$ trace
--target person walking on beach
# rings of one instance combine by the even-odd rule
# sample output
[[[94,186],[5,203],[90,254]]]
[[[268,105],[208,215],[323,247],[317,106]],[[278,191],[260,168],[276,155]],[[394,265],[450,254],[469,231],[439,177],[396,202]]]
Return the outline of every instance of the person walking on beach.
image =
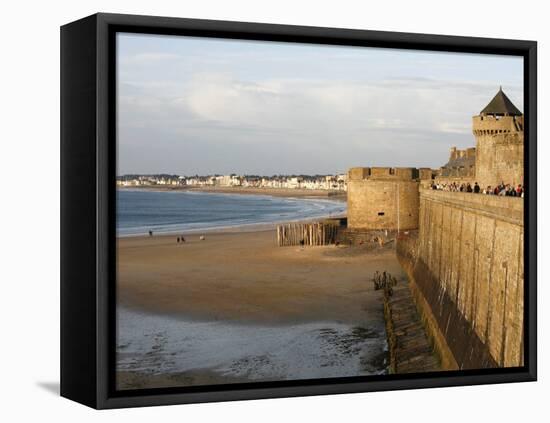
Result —
[[[149,232],[149,236],[153,236],[153,233],[150,229]]]
[[[179,245],[180,241],[180,237],[177,237],[177,242]]]
[[[180,242],[185,243],[185,239],[182,235],[181,240],[182,241]]]

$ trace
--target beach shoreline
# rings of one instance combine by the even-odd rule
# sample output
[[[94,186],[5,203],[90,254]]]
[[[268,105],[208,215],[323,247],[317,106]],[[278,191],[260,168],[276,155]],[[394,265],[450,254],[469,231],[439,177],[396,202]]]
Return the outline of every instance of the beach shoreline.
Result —
[[[280,224],[317,222],[329,219],[341,219],[346,217],[346,203],[334,197],[314,196],[289,197],[280,195],[272,196],[256,190],[254,194],[219,191],[156,189],[143,187],[138,189],[128,188],[121,189],[117,195],[117,201],[120,208],[117,214],[117,237],[133,237],[147,235],[151,230],[155,234],[178,235],[219,232],[247,232],[274,229]],[[144,201],[157,202],[158,206],[154,213],[149,209],[141,210]],[[164,213],[165,225],[157,216]],[[231,211],[227,215],[225,207]],[[189,223],[185,222],[189,215]]]
[[[275,231],[278,225],[320,222],[331,219],[345,219],[347,214],[337,214],[323,217],[300,218],[295,220],[288,220],[264,223],[259,223],[241,224],[204,228],[178,230],[162,231],[153,231],[154,236],[163,237],[170,237],[200,235],[231,233],[245,233],[271,231]],[[149,235],[143,231],[143,233],[127,234],[117,234],[117,239],[145,237]]]

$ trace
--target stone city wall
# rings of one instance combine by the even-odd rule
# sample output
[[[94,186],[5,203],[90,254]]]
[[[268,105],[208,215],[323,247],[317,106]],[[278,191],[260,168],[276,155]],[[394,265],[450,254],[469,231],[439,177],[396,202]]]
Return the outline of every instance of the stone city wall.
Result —
[[[523,365],[523,295],[524,277],[523,246],[524,242],[523,199],[517,198],[488,196],[480,194],[448,192],[420,189],[419,231],[399,237],[397,244],[397,252],[399,260],[408,274],[413,292],[429,333],[440,356],[443,368],[452,369],[466,369],[519,366]]]

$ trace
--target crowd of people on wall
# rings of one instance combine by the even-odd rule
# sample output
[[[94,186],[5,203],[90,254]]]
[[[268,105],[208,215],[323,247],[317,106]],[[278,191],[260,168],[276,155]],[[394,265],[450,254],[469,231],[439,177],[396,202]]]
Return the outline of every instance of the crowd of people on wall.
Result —
[[[463,192],[480,194],[504,196],[519,197],[524,198],[524,188],[522,184],[518,184],[515,188],[513,185],[502,182],[498,185],[494,187],[489,185],[483,189],[476,181],[473,185],[469,182],[460,184],[456,182],[448,183],[444,183],[432,181],[431,185],[431,189],[436,190],[440,190],[454,192]]]

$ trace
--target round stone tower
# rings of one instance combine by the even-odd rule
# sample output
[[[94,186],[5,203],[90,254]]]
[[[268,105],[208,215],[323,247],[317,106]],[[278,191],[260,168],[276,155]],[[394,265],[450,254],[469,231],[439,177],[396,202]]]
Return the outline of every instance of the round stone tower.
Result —
[[[384,229],[395,230],[405,230],[418,228],[419,205],[419,172],[416,168],[361,167],[350,169],[348,173],[347,214],[347,221],[349,229],[374,230]]]
[[[524,166],[524,120],[523,115],[500,88],[498,92],[488,105],[478,115],[473,117],[473,133],[476,139],[475,168],[475,179],[482,187],[498,185],[502,182],[514,185],[523,184]]]

